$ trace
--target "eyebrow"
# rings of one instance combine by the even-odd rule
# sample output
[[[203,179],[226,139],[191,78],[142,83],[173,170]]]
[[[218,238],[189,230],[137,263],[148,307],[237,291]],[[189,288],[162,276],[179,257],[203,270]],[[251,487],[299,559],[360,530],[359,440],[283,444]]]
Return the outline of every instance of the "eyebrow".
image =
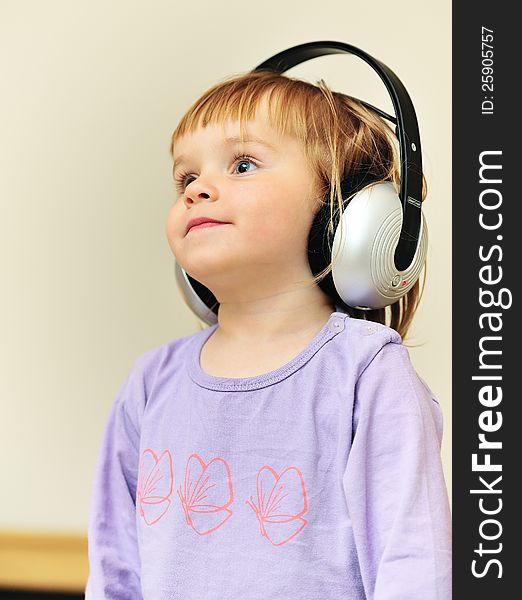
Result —
[[[274,145],[263,139],[252,135],[248,135],[243,141],[239,136],[234,136],[228,137],[223,139],[223,145],[228,145],[240,143],[255,143],[266,147],[271,150],[276,151],[276,149]],[[176,158],[173,164],[174,169],[177,165],[185,160],[185,155],[181,155]]]

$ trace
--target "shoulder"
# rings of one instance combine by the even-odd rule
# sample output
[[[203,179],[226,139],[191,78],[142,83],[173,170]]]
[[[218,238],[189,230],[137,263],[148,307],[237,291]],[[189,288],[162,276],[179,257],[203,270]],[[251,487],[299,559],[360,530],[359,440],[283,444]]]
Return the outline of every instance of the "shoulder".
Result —
[[[159,345],[150,348],[137,355],[131,363],[131,367],[122,383],[114,404],[115,409],[121,409],[132,422],[136,430],[140,432],[141,422],[146,408],[156,389],[167,381],[175,382],[178,374],[182,373],[185,367],[185,358],[188,347],[198,335],[202,335],[205,331],[199,331],[195,333],[169,340]]]
[[[373,338],[373,343],[366,342],[364,354],[364,359],[360,361],[358,377],[356,381],[355,402],[358,410],[373,414],[410,414],[418,416],[421,421],[433,423],[441,439],[443,422],[441,407],[435,395],[424,379],[419,375],[412,361],[407,347],[403,345],[401,336],[394,330],[381,324],[363,321],[354,325],[354,337],[360,344],[365,345],[364,339]],[[365,330],[368,326],[373,330],[373,334]]]
[[[167,375],[171,376],[177,371],[183,371],[185,366],[185,359],[191,345],[197,338],[205,333],[207,329],[169,340],[159,345],[154,346],[144,351],[136,356],[132,364],[128,377],[132,379],[135,383],[142,386],[146,396],[149,396],[158,379]]]
[[[408,407],[417,412],[421,406],[427,406],[435,413],[440,413],[439,403],[435,395],[426,382],[416,371],[407,347],[403,344],[401,336],[396,330],[379,323],[348,317],[345,322],[346,337],[343,341],[353,358],[355,374],[356,394],[360,402],[363,397],[366,403],[379,401],[381,404],[398,403],[404,408]]]
[[[402,338],[398,332],[390,327],[377,322],[354,318],[346,315],[346,324],[353,337],[364,343],[365,340],[368,340],[370,346],[381,346],[387,343],[402,344]]]
[[[399,333],[390,327],[379,323],[351,317],[347,315],[340,316],[344,321],[344,329],[335,339],[336,345],[346,360],[356,380],[359,378],[376,357],[386,347],[385,354],[393,354],[398,348],[400,352],[408,351],[402,344],[402,339]]]

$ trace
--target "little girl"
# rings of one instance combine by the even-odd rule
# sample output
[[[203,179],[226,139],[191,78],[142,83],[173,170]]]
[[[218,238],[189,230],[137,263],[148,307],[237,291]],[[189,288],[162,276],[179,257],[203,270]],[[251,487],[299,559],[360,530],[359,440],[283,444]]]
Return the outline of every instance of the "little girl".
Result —
[[[435,396],[415,370],[403,342],[419,300],[419,282],[391,308],[391,324],[385,325],[386,309],[365,311],[347,306],[323,284],[325,273],[313,275],[306,252],[311,225],[319,207],[329,202],[331,216],[340,208],[340,179],[398,182],[399,172],[391,130],[378,115],[355,99],[329,90],[322,80],[316,85],[270,72],[251,72],[230,78],[211,88],[192,106],[173,133],[171,149],[177,193],[167,220],[167,240],[178,264],[213,293],[219,303],[218,322],[194,334],[173,340],[138,356],[115,400],[105,429],[94,482],[89,527],[90,572],[86,600],[450,600],[450,511],[441,462],[442,412]]]

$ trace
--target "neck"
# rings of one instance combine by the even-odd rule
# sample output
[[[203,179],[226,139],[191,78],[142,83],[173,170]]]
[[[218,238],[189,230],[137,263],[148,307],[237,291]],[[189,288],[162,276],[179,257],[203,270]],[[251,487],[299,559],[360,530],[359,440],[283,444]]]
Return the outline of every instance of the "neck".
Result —
[[[215,333],[224,341],[243,343],[269,344],[275,342],[308,337],[310,332],[319,330],[328,320],[335,307],[330,298],[323,293],[318,286],[285,292],[261,298],[255,298],[238,302],[227,301],[220,303],[218,314],[218,327]]]

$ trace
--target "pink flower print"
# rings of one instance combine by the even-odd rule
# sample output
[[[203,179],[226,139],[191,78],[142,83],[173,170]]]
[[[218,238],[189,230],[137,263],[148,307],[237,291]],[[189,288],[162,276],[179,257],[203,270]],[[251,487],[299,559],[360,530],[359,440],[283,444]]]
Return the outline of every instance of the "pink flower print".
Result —
[[[274,545],[279,546],[287,543],[302,531],[308,521],[301,517],[308,511],[307,496],[303,476],[297,467],[289,467],[279,476],[271,467],[264,465],[257,474],[257,506],[252,497],[246,501],[256,514],[260,527],[260,533]]]
[[[233,511],[228,508],[233,501],[233,493],[230,470],[226,461],[217,457],[206,464],[197,454],[193,454],[187,459],[183,489],[180,485],[178,492],[185,515],[187,524],[199,535],[206,535],[218,529],[231,517]]]
[[[164,450],[159,460],[153,450],[148,448],[143,451],[139,471],[138,487],[137,491],[139,510],[142,517],[147,525],[152,525],[158,521],[167,511],[171,503],[170,497],[173,487],[173,481],[172,458],[169,450]]]

